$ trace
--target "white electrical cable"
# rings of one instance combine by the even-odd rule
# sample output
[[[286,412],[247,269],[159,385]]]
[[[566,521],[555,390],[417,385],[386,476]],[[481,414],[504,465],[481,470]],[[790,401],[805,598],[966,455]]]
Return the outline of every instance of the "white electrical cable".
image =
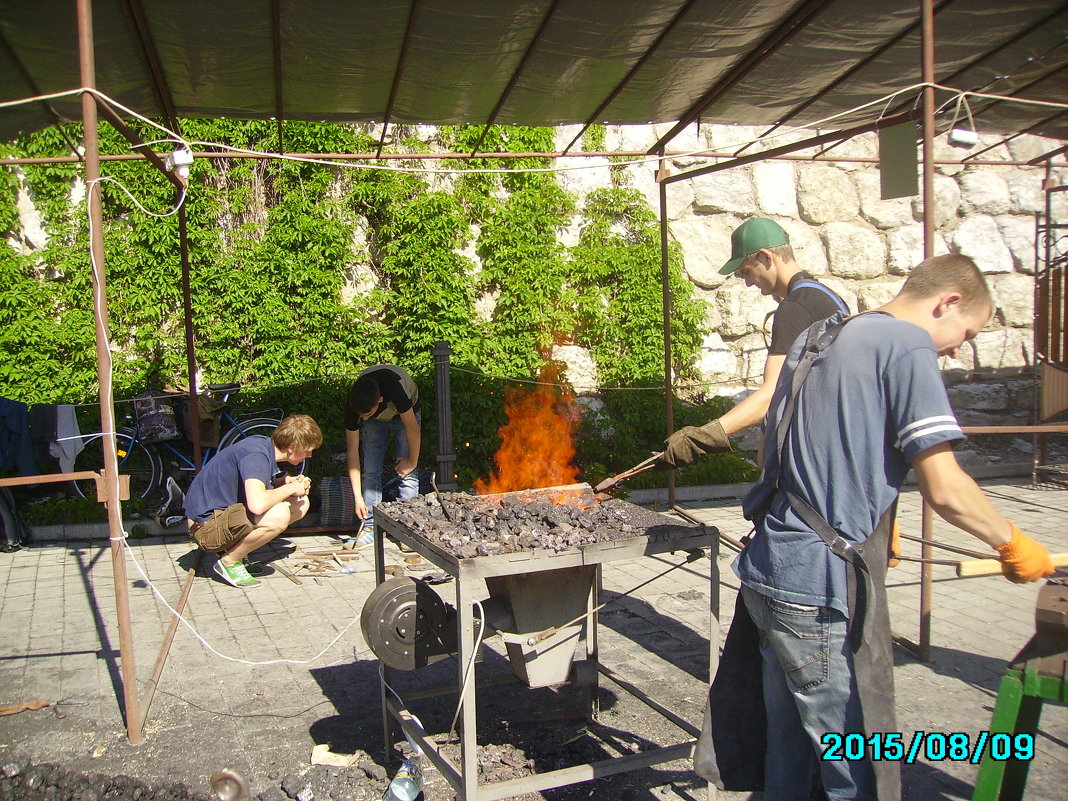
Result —
[[[116,184],[127,196],[141,212],[149,216],[160,218],[166,218],[172,216],[180,210],[184,203],[187,196],[187,187],[182,187],[179,198],[175,206],[169,211],[163,213],[153,212],[140,203],[121,181],[111,176],[102,176],[90,183],[98,184],[107,182]]]
[[[468,174],[503,174],[564,172],[641,165],[661,161],[660,155],[621,160],[608,165],[596,164],[508,169],[504,168],[426,168],[359,163],[296,156],[260,151],[209,141],[191,141],[112,99],[95,89],[84,88],[9,101],[0,102],[2,108],[88,92],[128,115],[163,132],[167,137],[155,141],[174,143],[186,149],[196,144],[242,154],[343,168],[408,173],[457,175]],[[956,89],[938,84],[929,84],[921,82],[900,89],[878,98],[801,126],[784,127],[769,135],[735,143],[731,147],[748,146],[770,142],[780,138],[793,138],[800,132],[817,129],[841,118],[851,116],[879,104],[884,104],[880,119],[896,98],[929,87],[949,92],[955,97],[988,99],[997,101],[1062,109],[1068,109],[1068,103],[1038,100]],[[672,154],[671,158],[699,158],[722,159],[703,149],[679,154]]]
[[[549,382],[532,379],[525,379],[489,374],[483,371],[466,368],[455,365],[450,365],[450,370],[478,376],[485,380],[492,380],[504,383],[554,387],[570,389],[570,385],[562,382]],[[689,381],[685,383],[673,383],[672,388],[681,389],[716,386],[732,386],[739,382],[722,380],[724,381]],[[664,391],[663,383],[653,386],[617,387],[600,387],[598,392],[633,391]],[[742,376],[742,380],[756,379],[760,376]]]
[[[151,581],[134,555],[129,543],[124,540],[127,549],[131,560],[142,577],[160,601],[192,634],[211,653],[224,660],[244,664],[256,666],[279,664],[291,664],[300,665],[309,664],[317,660],[338,642],[359,619],[359,614],[340,631],[338,635],[318,653],[311,658],[302,660],[290,659],[278,659],[263,661],[252,661],[229,656],[220,652],[210,644],[199,633],[187,620],[170,605],[162,594]],[[370,652],[369,649],[356,654],[356,658]]]

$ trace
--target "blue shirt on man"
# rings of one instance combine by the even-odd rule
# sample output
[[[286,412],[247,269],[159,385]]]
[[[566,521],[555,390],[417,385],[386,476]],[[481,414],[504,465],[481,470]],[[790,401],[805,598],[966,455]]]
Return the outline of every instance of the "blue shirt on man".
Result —
[[[261,480],[269,490],[273,485],[273,480],[278,471],[273,441],[267,436],[255,435],[221,449],[206,463],[194,479],[185,497],[184,506],[186,517],[201,523],[211,518],[213,511],[225,509],[236,503],[245,503],[244,481],[253,478]]]
[[[744,516],[757,522],[756,535],[732,566],[740,581],[761,594],[784,601],[813,606],[831,606],[848,615],[845,562],[793,512],[784,493],[776,491],[776,483],[805,499],[841,536],[853,543],[864,542],[896,498],[914,456],[936,444],[964,438],[949,403],[930,335],[920,327],[883,313],[868,313],[850,320],[824,354],[817,358],[797,398],[795,416],[784,441],[781,471],[775,431],[789,397],[791,380],[806,340],[803,334],[790,348],[765,421],[765,466],[760,479],[743,499]],[[825,329],[843,319],[838,313],[821,324]],[[876,409],[882,419],[872,419]]]

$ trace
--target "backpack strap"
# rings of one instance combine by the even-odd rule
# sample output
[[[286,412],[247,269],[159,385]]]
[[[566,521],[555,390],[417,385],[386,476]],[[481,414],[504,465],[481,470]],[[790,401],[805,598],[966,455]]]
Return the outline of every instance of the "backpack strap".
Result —
[[[841,312],[846,315],[849,315],[849,310],[847,306],[840,296],[828,287],[818,282],[811,280],[804,280],[797,283],[790,291],[791,294],[798,289],[805,288],[814,288],[824,292],[827,296],[831,298]]]

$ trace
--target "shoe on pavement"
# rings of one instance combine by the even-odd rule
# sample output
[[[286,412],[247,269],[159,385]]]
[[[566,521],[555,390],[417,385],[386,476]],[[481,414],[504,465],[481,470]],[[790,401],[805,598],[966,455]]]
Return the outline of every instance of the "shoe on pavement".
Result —
[[[360,549],[368,547],[374,544],[375,540],[374,532],[371,527],[364,527],[356,539],[355,548]]]
[[[262,575],[265,571],[264,566],[260,563],[251,561],[248,557],[243,557],[242,563],[248,573],[252,576]]]
[[[231,566],[224,565],[220,559],[215,563],[214,572],[218,575],[225,581],[233,586],[243,588],[249,588],[259,586],[261,582],[251,576],[243,564],[239,563]]]

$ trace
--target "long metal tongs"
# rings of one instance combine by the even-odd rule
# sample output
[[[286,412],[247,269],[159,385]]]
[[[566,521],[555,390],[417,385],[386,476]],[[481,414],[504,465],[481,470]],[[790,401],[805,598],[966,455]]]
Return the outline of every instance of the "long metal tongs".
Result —
[[[595,493],[602,493],[624,481],[640,473],[652,468],[656,462],[663,454],[663,451],[654,453],[649,457],[631,468],[604,480],[594,487]]]

